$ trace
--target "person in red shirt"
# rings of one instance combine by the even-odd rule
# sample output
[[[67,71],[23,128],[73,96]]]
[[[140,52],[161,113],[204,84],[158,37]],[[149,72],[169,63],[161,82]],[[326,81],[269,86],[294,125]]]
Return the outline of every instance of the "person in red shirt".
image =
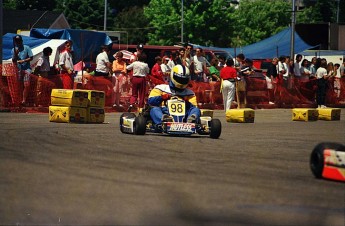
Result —
[[[223,97],[224,109],[226,111],[230,109],[231,109],[231,105],[233,100],[234,100],[236,85],[235,85],[237,78],[237,72],[234,66],[234,62],[233,59],[228,59],[226,62],[226,66],[220,70],[220,76],[222,80],[222,93]]]
[[[162,59],[160,56],[156,56],[158,57],[155,57],[155,62],[156,62],[154,66],[152,67],[151,72],[151,76],[153,77],[152,82],[156,85],[160,84],[164,84],[165,83],[164,79],[164,75],[161,69]]]

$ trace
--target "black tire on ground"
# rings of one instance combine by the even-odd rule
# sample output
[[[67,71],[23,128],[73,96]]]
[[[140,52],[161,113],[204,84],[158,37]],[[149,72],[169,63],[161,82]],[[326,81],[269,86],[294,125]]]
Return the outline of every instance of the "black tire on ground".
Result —
[[[126,112],[122,114],[121,113],[120,120],[120,130],[123,134],[124,133],[123,126],[123,117],[131,118],[135,118],[137,116],[133,113]]]
[[[221,123],[219,119],[212,119],[210,123],[210,138],[214,139],[218,139],[221,134],[222,127]]]
[[[139,116],[135,118],[134,127],[134,134],[139,135],[145,135],[146,131],[146,121],[145,117],[141,116]]]
[[[324,142],[317,145],[316,145],[311,154],[310,159],[310,168],[313,174],[316,178],[322,178],[322,176],[324,165],[324,150],[327,149],[341,150],[345,150],[345,147],[341,144],[337,143],[325,142]]]

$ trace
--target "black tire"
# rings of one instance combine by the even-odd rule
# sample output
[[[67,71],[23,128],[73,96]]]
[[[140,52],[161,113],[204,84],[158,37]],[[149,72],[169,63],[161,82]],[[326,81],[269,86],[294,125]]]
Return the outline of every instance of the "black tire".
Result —
[[[120,131],[123,133],[125,133],[123,129],[123,117],[131,118],[135,118],[137,116],[133,113],[126,112],[122,114],[121,113],[120,120]]]
[[[222,127],[221,123],[219,119],[212,119],[210,122],[210,138],[214,139],[218,139],[221,134]]]
[[[146,131],[146,121],[145,117],[141,116],[139,116],[135,118],[134,127],[134,134],[137,135],[145,135]]]
[[[345,150],[345,147],[341,144],[337,143],[325,142],[323,143],[319,143],[313,150],[310,157],[310,168],[313,174],[316,178],[322,178],[322,176],[324,165],[324,150],[327,149],[341,150]]]

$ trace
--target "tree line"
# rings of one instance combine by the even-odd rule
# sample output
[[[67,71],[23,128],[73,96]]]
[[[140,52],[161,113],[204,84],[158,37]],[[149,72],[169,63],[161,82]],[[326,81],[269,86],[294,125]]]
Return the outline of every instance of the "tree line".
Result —
[[[206,46],[229,47],[238,47],[254,43],[271,36],[291,25],[292,5],[292,0],[241,0],[240,2],[231,0],[102,0],[3,0],[4,9],[38,10],[62,12],[73,29],[104,30],[104,16],[105,2],[107,2],[107,30],[128,32],[128,40],[130,44],[145,43],[156,45],[174,45],[183,41]],[[303,3],[303,7],[296,7],[296,19],[297,23],[341,23],[345,23],[345,0],[299,0]],[[183,37],[181,37],[182,29],[183,25]]]

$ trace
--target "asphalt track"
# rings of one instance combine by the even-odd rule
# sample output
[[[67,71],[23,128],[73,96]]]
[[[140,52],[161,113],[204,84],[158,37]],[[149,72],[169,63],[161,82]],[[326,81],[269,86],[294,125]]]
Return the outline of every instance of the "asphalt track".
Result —
[[[326,121],[300,122],[292,121],[291,109],[273,109],[271,110],[255,110],[255,123],[226,123],[224,111],[216,111],[214,116],[222,121],[223,129],[220,139],[214,140],[204,136],[176,137],[149,134],[142,136],[122,134],[119,129],[119,121],[120,113],[107,113],[104,124],[84,124],[50,123],[47,114],[7,113],[0,113],[0,225],[280,225],[345,226],[345,183],[321,179],[315,179],[309,168],[309,159],[312,149],[320,142],[327,141],[345,143],[345,109],[342,109],[341,121]]]

